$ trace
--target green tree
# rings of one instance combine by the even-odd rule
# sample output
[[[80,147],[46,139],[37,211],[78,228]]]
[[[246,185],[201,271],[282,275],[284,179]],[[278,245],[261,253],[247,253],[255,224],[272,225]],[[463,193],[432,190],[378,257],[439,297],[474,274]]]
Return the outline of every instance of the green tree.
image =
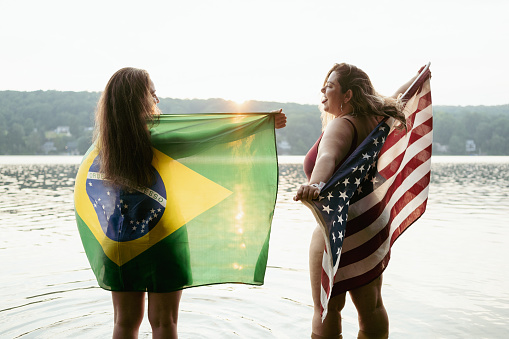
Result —
[[[40,132],[36,131],[32,131],[26,138],[25,136],[25,148],[27,153],[30,154],[37,154],[41,152],[41,148],[44,139]]]
[[[79,123],[79,119],[78,117],[73,115],[69,118],[69,122],[70,132],[73,137],[77,139],[78,138],[80,137],[83,131],[83,129],[81,125]]]
[[[508,136],[509,134],[509,116],[504,116],[500,115],[493,121],[492,121],[494,129],[493,132],[494,133],[498,134],[500,136]],[[506,153],[506,155],[509,155],[509,153]]]
[[[489,155],[504,155],[508,154],[507,151],[507,140],[506,138],[495,133],[491,138],[489,141],[490,151]]]
[[[0,155],[2,154],[6,154],[7,152],[7,137],[8,131],[4,114],[0,112]]]
[[[462,130],[457,132],[459,132],[464,135],[465,139],[472,139],[472,137],[475,133],[478,125],[482,118],[483,117],[474,112],[468,112],[464,114],[463,114],[461,119],[462,125]]]
[[[100,92],[70,92],[48,91],[21,92],[15,91],[0,91],[0,154],[33,154],[40,151],[36,144],[42,145],[47,141],[54,141],[60,152],[64,152],[67,142],[77,142],[82,153],[87,149],[90,141],[90,133],[84,130],[94,125],[93,117]],[[473,139],[484,154],[502,154],[509,155],[509,105],[493,106],[434,106],[434,142],[449,146],[449,154],[465,154],[465,140]],[[291,147],[291,154],[302,155],[306,153],[321,133],[320,113],[316,105],[303,105],[292,103],[249,101],[240,106],[233,102],[221,99],[184,99],[162,98],[159,106],[163,113],[168,114],[207,112],[262,112],[283,108],[288,118],[287,127],[276,131],[278,142],[287,141]],[[70,126],[72,138],[64,138],[60,136],[55,139],[55,135],[47,132],[53,131],[58,126]],[[37,127],[37,134],[32,134]]]
[[[21,124],[17,123],[13,123],[9,130],[7,137],[8,151],[11,154],[25,154],[25,148],[24,137],[25,135],[24,128]]]
[[[28,135],[34,131],[35,127],[34,120],[31,118],[26,118],[23,124],[24,130],[25,135]]]
[[[490,123],[483,121],[478,124],[475,131],[474,136],[474,140],[476,144],[478,150],[481,150],[482,152],[486,152],[489,150],[489,146],[490,140],[492,136],[492,132],[494,128]]]
[[[83,135],[77,140],[78,144],[78,152],[81,154],[85,154],[87,150],[88,150],[92,143],[92,133],[90,132]]]
[[[66,151],[66,146],[69,141],[73,139],[72,138],[65,136],[58,136],[52,140],[54,143],[55,148],[57,153],[65,153]]]
[[[464,155],[466,151],[466,139],[458,135],[454,135],[450,138],[449,147],[449,152],[450,154],[459,155]]]

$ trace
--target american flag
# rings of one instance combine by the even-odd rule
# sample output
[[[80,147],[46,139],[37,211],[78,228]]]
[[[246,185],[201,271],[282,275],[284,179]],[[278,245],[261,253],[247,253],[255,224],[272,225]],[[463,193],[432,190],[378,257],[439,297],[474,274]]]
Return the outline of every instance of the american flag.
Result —
[[[326,184],[317,200],[303,203],[311,209],[323,231],[325,239],[325,247],[322,261],[321,290],[322,320],[326,317],[328,303],[331,297],[366,284],[379,276],[388,264],[391,246],[399,236],[405,230],[424,213],[427,201],[430,177],[432,138],[432,111],[429,64],[401,99],[406,103],[404,111],[407,121],[408,131],[395,129],[396,119],[384,119],[343,164]]]

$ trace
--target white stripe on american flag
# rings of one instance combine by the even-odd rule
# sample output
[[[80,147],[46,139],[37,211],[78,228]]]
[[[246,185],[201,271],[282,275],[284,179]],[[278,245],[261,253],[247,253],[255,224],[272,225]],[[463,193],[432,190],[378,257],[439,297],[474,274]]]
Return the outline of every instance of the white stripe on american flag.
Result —
[[[377,195],[376,191],[380,190],[380,192],[386,192],[388,187],[392,184],[397,174],[401,172],[401,168],[405,167],[413,158],[413,157],[427,147],[431,145],[432,139],[432,131],[425,136],[421,138],[411,145],[409,147],[405,153],[404,158],[400,167],[400,170],[395,173],[391,178],[384,183],[374,192],[358,201],[354,204],[350,206],[349,211],[349,221],[353,219],[378,203],[384,198],[384,195]],[[382,156],[384,156],[389,152],[387,152]],[[383,166],[378,168],[384,168]]]
[[[400,168],[407,165],[409,161],[411,161],[414,157],[416,155],[432,143],[432,132],[430,132],[413,143],[403,150],[405,152],[398,152],[398,154],[392,154],[397,152],[392,152],[395,147],[399,147],[399,145],[395,146],[381,156],[380,159],[384,160],[388,157],[394,158],[403,154],[404,157]],[[385,167],[379,166],[378,169],[380,172],[384,170]],[[408,145],[402,145],[405,147]],[[400,140],[398,143],[402,141]]]
[[[416,114],[414,124],[409,132],[406,136],[402,138],[394,145],[390,148],[385,151],[380,157],[378,161],[378,168],[382,169],[389,165],[395,158],[404,152],[410,149],[406,149],[411,132],[428,120],[431,116],[431,106],[428,106],[426,109]],[[394,131],[390,132],[394,134]],[[391,134],[389,134],[389,138]]]
[[[427,199],[428,195],[428,188],[426,188],[407,205],[396,217],[393,221],[389,235],[376,251],[364,259],[355,263],[341,268],[336,275],[335,282],[355,277],[363,274],[375,267],[384,258],[390,247],[390,243],[394,232],[401,221],[398,222],[399,219],[403,220]],[[383,214],[388,215],[390,214],[390,208],[385,208]],[[349,239],[348,237],[343,243],[343,247],[346,247]],[[346,250],[342,251],[346,253]]]
[[[358,232],[346,238],[343,244],[343,254],[363,244],[377,234],[385,227],[387,223],[386,221],[389,220],[390,212],[394,205],[407,191],[412,185],[423,177],[423,170],[425,176],[429,171],[429,167],[431,163],[431,159],[427,159],[429,160],[422,164],[408,176],[396,190],[387,204],[380,216],[374,220],[372,224],[364,228],[362,232]],[[357,202],[349,207],[352,208],[356,208]],[[392,185],[393,181],[385,181],[391,185]]]
[[[327,278],[325,279],[322,277],[320,293],[321,293],[320,300],[329,300],[328,296],[332,291],[334,283],[333,278],[334,273],[332,272],[337,272],[340,261],[338,260],[335,265],[336,266],[332,267],[330,258],[332,257],[328,255],[326,250],[324,250],[322,258],[322,274],[325,274]],[[324,308],[322,304],[322,321],[326,317],[327,313],[327,308]],[[323,284],[327,284],[329,289],[328,295],[324,288]]]
[[[394,192],[383,211],[380,215],[372,215],[370,224],[367,224],[363,231],[348,235],[343,244],[343,254],[363,244],[381,231],[385,226],[390,218],[390,214],[387,214],[412,187],[415,183],[420,181],[428,175],[429,171],[429,167],[431,163],[430,158],[428,160],[415,169],[400,185]],[[356,207],[355,203],[350,207]],[[403,213],[404,209],[403,210],[398,213]]]
[[[321,300],[328,300],[328,295],[332,292],[333,284],[334,284],[333,280],[334,273],[332,272],[337,272],[339,264],[339,259],[334,267],[332,267],[330,258],[332,257],[328,255],[326,250],[324,250],[322,258],[322,274],[325,274],[327,278],[325,280],[322,275],[321,287],[320,294],[321,292]],[[327,308],[322,307],[322,320],[326,317],[327,312]],[[328,294],[324,287],[323,284],[328,285],[328,290],[329,290]]]
[[[322,258],[322,274],[326,274],[326,275],[329,279],[325,282],[322,276],[320,289],[321,297],[320,295],[321,300],[325,300],[328,299],[328,294],[330,294],[332,290],[333,283],[333,279],[331,279],[332,273],[330,270],[332,269],[332,266],[330,262],[330,257],[325,250],[324,250]],[[327,312],[327,308],[323,309],[323,306],[322,309],[322,319],[326,317]],[[326,292],[323,285],[324,283],[328,285],[329,289],[329,293]]]
[[[385,192],[387,192],[389,187],[393,184],[397,176],[401,171],[400,169],[390,180],[386,180],[383,184],[379,186],[377,190],[360,200],[350,206],[349,211],[349,215],[348,222],[353,220],[380,202],[385,197]],[[405,193],[408,188],[412,186],[415,182],[422,177],[422,173],[419,173],[421,167],[430,161],[429,159],[426,163],[420,165],[417,169],[413,171],[411,175],[404,179],[402,183],[394,193],[390,200],[398,199]],[[348,235],[347,233],[347,237],[352,237],[355,235]],[[377,194],[377,192],[382,192],[383,194]],[[344,248],[344,252],[348,249]],[[426,173],[429,171],[425,171],[425,175]],[[416,177],[419,177],[416,181]],[[403,189],[405,191],[400,191]]]
[[[389,244],[389,238],[382,243],[382,244],[377,250],[364,259],[356,262],[353,264],[343,267],[338,271],[336,275],[335,282],[355,277],[363,274],[378,265],[385,255],[387,248]]]
[[[404,153],[404,160],[402,164],[406,165],[413,157],[432,143],[432,132],[430,132],[425,135],[408,146],[408,139],[410,138],[410,134],[406,137],[399,140],[397,144],[392,147],[380,156],[378,168],[380,172],[389,165],[384,166],[380,161],[385,162],[389,159],[394,159]]]

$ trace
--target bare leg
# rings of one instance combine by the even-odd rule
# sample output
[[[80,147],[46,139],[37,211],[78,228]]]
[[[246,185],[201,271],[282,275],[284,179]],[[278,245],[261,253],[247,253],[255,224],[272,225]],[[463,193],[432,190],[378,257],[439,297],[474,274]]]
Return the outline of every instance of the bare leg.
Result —
[[[388,338],[389,332],[389,321],[387,313],[383,303],[381,294],[382,280],[382,275],[370,283],[349,292],[353,302],[358,312],[359,326],[359,331],[358,338]]]
[[[313,233],[310,246],[309,257],[310,278],[311,284],[312,295],[314,306],[314,312],[312,322],[312,332],[314,337],[319,338],[339,338],[342,332],[341,319],[341,315],[340,313],[344,306],[345,302],[345,294],[338,295],[331,299],[328,306],[328,312],[326,317],[322,323],[321,317],[321,305],[320,301],[321,287],[321,274],[322,260],[325,243],[321,230],[317,227]]]
[[[114,339],[121,338],[137,338],[138,336],[139,328],[143,319],[145,298],[145,292],[112,292],[112,298],[114,310],[114,326],[113,337]]]
[[[149,293],[148,310],[148,316],[152,329],[153,338],[178,338],[177,328],[179,305],[182,293],[182,290],[168,293]]]

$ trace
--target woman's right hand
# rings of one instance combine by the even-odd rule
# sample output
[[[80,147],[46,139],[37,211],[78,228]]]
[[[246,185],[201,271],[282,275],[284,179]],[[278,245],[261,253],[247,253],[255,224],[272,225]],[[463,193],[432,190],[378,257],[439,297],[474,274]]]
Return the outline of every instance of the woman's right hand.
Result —
[[[277,129],[284,128],[286,125],[287,119],[286,115],[282,112],[282,109],[278,109],[280,110],[271,111],[271,113],[278,113],[276,114],[275,115],[275,129]]]
[[[422,66],[416,74],[409,80],[398,89],[392,97],[396,99],[398,98],[400,94],[404,94],[407,90],[413,83],[417,77],[418,77],[421,72],[426,66],[427,65],[423,66]]]
[[[294,201],[305,200],[312,200],[318,198],[320,191],[321,190],[317,187],[305,184],[301,185],[296,194],[293,198]]]

